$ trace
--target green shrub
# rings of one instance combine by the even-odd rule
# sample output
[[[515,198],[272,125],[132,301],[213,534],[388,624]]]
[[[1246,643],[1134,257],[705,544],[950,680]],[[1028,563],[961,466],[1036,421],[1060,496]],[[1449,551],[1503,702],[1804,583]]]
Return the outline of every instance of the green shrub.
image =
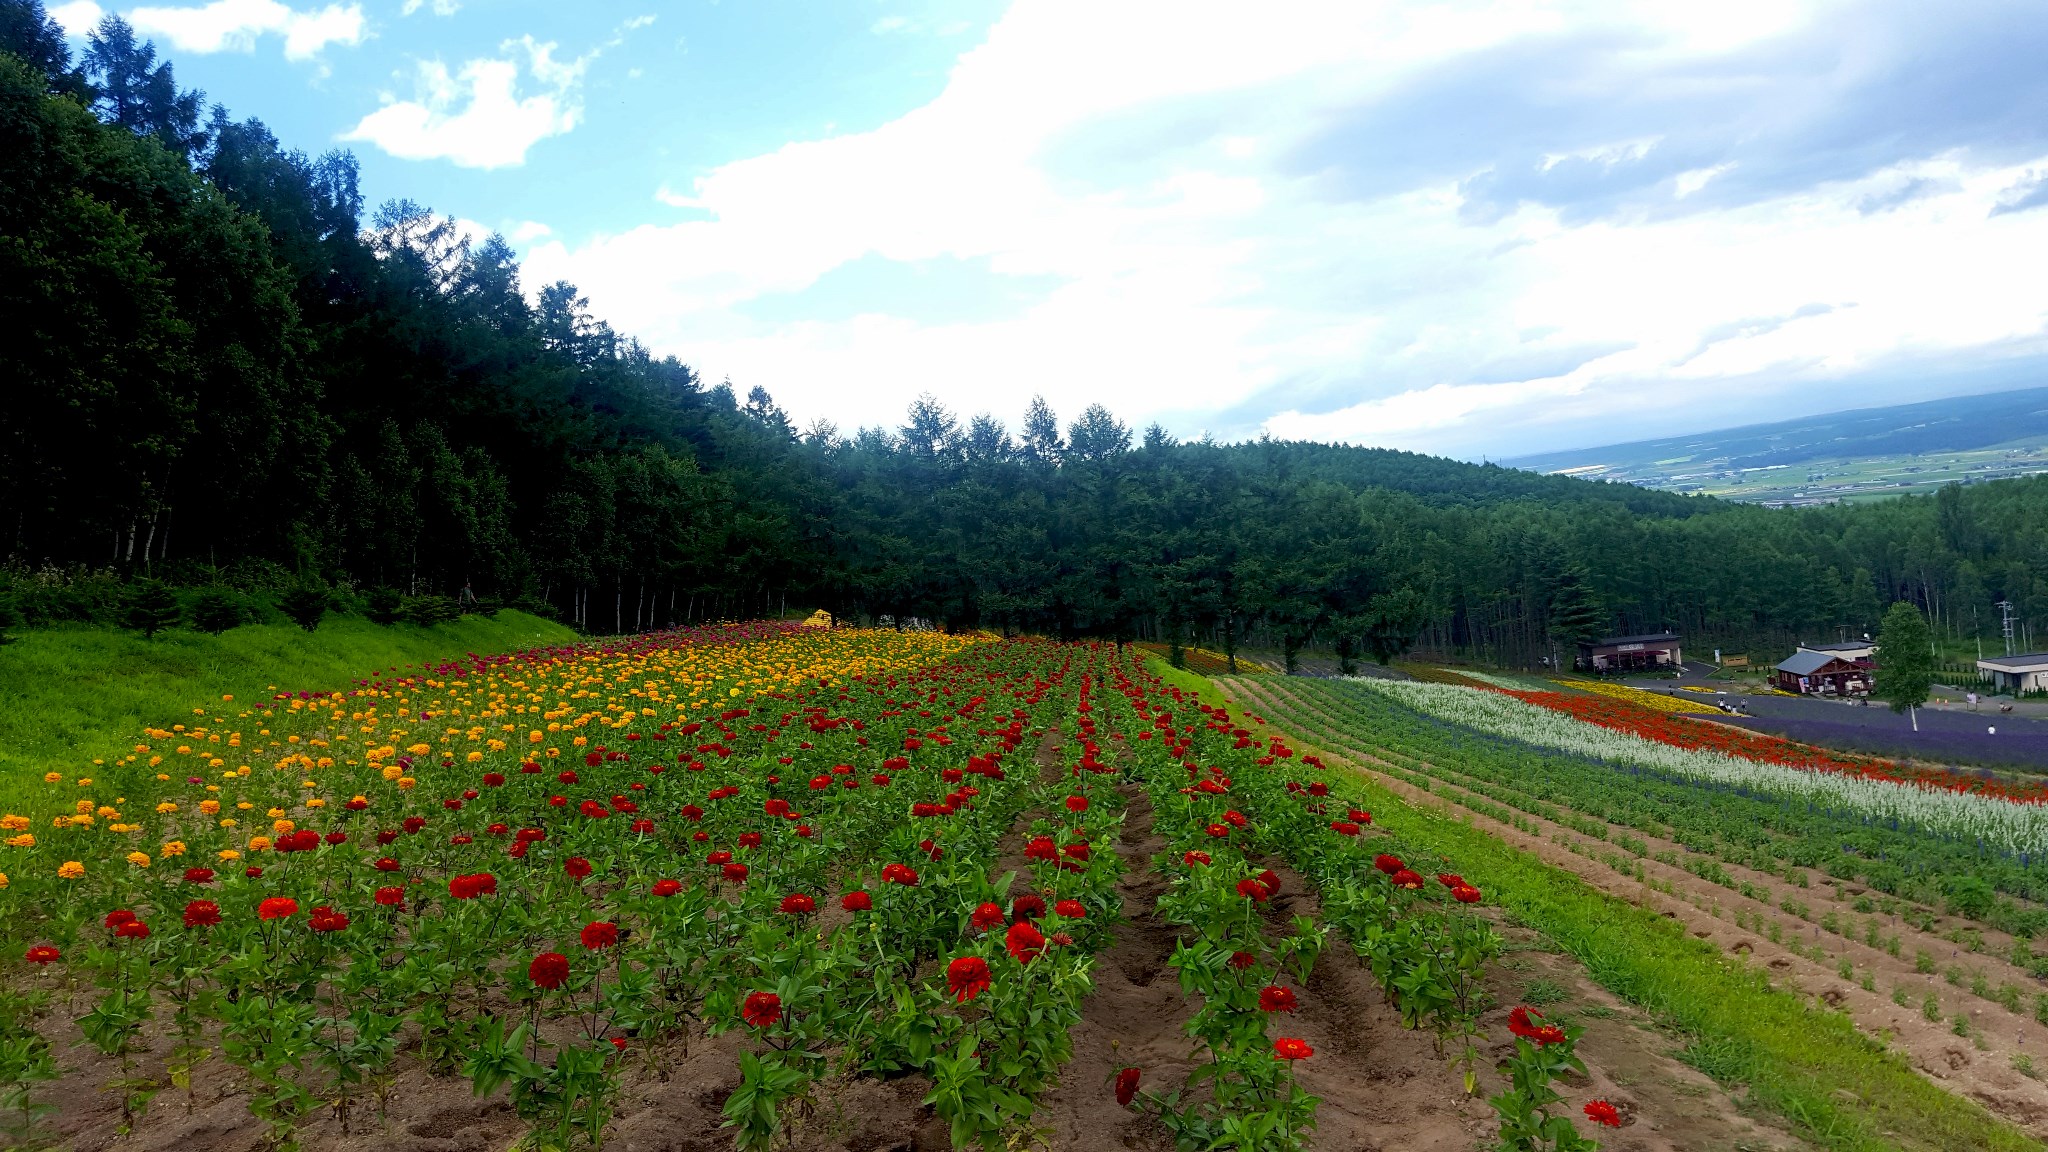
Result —
[[[214,587],[203,590],[193,602],[191,613],[194,626],[202,631],[217,635],[240,625],[245,621],[245,610],[238,596],[223,588]]]
[[[0,598],[0,646],[12,641],[7,632],[10,628],[19,627],[22,621],[20,614],[9,599]]]
[[[311,583],[303,583],[288,589],[279,597],[278,608],[289,618],[307,632],[314,631],[330,607],[332,596],[327,588]]]
[[[459,619],[461,612],[455,601],[445,596],[432,595],[408,598],[404,603],[403,612],[406,619],[421,627],[429,627]]]
[[[400,592],[387,587],[380,587],[371,591],[365,599],[365,613],[371,621],[382,626],[394,625],[401,619],[404,602]]]
[[[160,581],[146,578],[133,584],[122,601],[121,626],[142,633],[148,638],[153,638],[156,633],[176,626],[182,615],[177,599],[170,589]]]

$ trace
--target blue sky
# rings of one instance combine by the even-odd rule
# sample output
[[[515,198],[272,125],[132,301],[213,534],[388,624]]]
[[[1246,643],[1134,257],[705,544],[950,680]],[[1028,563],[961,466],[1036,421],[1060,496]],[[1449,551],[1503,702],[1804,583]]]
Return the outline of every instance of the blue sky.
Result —
[[[1690,5],[1507,0],[1259,3],[676,2],[553,4],[480,0],[163,0],[138,8],[75,0],[52,13],[79,32],[102,10],[123,12],[176,63],[180,79],[305,150],[354,149],[372,202],[401,195],[514,241],[526,256],[528,287],[569,278],[616,327],[740,386],[765,385],[800,423],[892,424],[918,392],[1014,422],[1034,392],[1066,416],[1099,399],[1135,425],[1157,420],[1181,435],[1276,435],[1502,457],[2048,380],[2048,8],[2030,3],[1732,0]]]

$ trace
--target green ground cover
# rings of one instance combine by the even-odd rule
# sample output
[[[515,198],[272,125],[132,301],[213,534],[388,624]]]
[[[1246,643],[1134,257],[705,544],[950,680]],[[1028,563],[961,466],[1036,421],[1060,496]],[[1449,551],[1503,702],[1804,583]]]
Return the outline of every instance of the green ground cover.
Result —
[[[1772,986],[1765,975],[1731,959],[1662,916],[1599,892],[1568,871],[1544,863],[1461,820],[1410,804],[1374,782],[1363,782],[1377,824],[1409,843],[1458,861],[1463,875],[1518,921],[1543,934],[1583,964],[1596,982],[1651,1013],[1673,1033],[1683,1058],[1732,1089],[1746,1089],[1745,1100],[1821,1146],[1850,1152],[1886,1149],[2036,1149],[2042,1146],[1972,1102],[1940,1089],[1856,1028],[1845,1014],[1812,1008],[1802,998]],[[1154,661],[1154,673],[1214,700],[1222,695],[1212,683]]]
[[[357,617],[331,616],[313,633],[288,625],[253,624],[215,635],[180,629],[146,639],[135,633],[88,627],[40,629],[16,635],[0,654],[0,808],[10,804],[47,771],[89,774],[93,760],[124,753],[144,724],[168,725],[227,694],[252,702],[274,691],[336,689],[373,670],[576,640],[575,632],[539,617],[507,609],[494,617],[468,616],[427,629],[408,625],[380,626]]]

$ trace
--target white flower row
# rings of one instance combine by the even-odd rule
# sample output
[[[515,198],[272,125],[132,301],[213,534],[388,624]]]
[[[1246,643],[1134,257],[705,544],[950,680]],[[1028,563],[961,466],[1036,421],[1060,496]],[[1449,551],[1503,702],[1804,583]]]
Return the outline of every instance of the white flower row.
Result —
[[[1923,786],[1760,762],[1715,751],[1681,748],[1634,734],[1610,729],[1498,693],[1474,688],[1404,681],[1357,679],[1353,683],[1438,718],[1498,736],[1620,765],[1632,765],[1683,778],[1809,801],[1824,808],[1937,833],[1977,840],[2011,853],[2038,853],[2048,847],[2048,806]]]

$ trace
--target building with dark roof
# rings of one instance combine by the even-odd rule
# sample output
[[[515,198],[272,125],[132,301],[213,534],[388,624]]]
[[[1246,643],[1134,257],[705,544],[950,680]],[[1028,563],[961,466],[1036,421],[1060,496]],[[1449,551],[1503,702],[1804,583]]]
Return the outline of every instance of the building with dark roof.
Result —
[[[1866,659],[1846,659],[1833,652],[1803,647],[1774,667],[1772,678],[1773,685],[1782,691],[1803,694],[1840,696],[1869,695],[1873,686],[1873,665]]]
[[[1576,662],[1578,668],[1595,672],[1619,672],[1676,669],[1682,664],[1682,639],[1678,633],[1665,632],[1653,634],[1608,637],[1580,644]]]

